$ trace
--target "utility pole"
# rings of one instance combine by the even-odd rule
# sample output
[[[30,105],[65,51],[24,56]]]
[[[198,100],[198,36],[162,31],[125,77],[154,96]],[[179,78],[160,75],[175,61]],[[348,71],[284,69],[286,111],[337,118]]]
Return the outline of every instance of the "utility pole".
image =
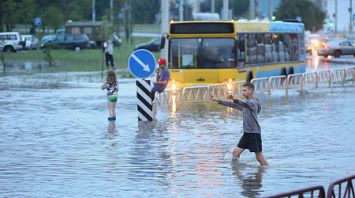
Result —
[[[263,18],[261,16],[261,4],[260,0],[255,0],[255,3],[256,17],[259,19]]]
[[[215,0],[211,0],[211,12],[214,13],[215,13]]]
[[[253,20],[255,17],[255,0],[249,0],[249,16],[250,14],[249,20]]]
[[[273,17],[272,8],[272,0],[269,0],[269,14],[268,12],[269,18],[268,16],[270,22],[271,20],[272,22],[272,15]]]
[[[183,21],[184,20],[184,16],[183,18],[184,14],[183,16],[184,10],[183,8],[184,4],[184,0],[180,0],[179,3],[179,21]]]
[[[352,16],[352,0],[350,0],[350,5],[349,10],[350,14],[349,29],[349,34],[351,35],[353,30],[353,26],[352,19],[353,21]]]
[[[228,6],[229,0],[223,0],[223,5],[222,14],[222,18],[223,20],[227,20],[228,19],[229,11],[229,4]]]
[[[133,29],[132,25],[132,21],[131,8],[131,4],[130,0],[128,0],[128,23],[129,31],[128,29],[129,35],[129,46],[131,46],[132,42],[132,29]]]
[[[194,0],[193,5],[193,13],[197,13],[200,12],[200,0]]]
[[[92,22],[95,22],[96,21],[96,17],[95,4],[95,0],[92,0]]]
[[[169,26],[169,1],[165,0],[161,0],[161,32],[162,36],[164,36],[168,34]],[[167,43],[163,49],[161,49],[161,57],[166,59],[168,58],[167,47]]]
[[[112,25],[113,23],[113,0],[110,0],[110,18]]]
[[[337,34],[337,20],[338,16],[337,12],[338,8],[337,10],[338,5],[337,0],[335,0],[335,10],[334,19],[335,17],[334,22],[335,20],[334,25],[335,29],[334,30],[334,34]]]

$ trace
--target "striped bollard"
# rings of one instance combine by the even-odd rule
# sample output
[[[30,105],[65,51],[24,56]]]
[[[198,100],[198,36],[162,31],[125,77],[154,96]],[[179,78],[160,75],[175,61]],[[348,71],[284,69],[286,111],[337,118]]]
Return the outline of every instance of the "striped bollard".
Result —
[[[153,119],[152,100],[151,93],[150,80],[140,79],[138,80],[136,80],[137,94],[137,99],[138,117],[138,121],[152,121]]]

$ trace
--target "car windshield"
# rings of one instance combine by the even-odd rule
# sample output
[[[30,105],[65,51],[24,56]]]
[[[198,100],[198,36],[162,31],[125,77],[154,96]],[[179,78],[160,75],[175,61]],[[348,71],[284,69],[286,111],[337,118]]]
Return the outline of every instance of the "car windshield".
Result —
[[[233,38],[191,38],[187,39],[170,39],[170,47],[169,54],[171,62],[170,67],[174,69],[194,69],[198,68],[203,69],[212,68],[235,68],[237,64],[236,63],[236,58],[235,47],[236,43]]]

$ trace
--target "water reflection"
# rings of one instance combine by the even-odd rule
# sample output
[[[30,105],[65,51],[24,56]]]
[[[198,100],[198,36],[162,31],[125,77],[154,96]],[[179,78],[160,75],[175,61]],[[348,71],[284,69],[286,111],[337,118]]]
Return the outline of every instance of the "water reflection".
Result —
[[[257,197],[258,197],[262,191],[261,192],[262,184],[262,179],[263,175],[265,172],[266,168],[261,166],[255,167],[256,166],[251,166],[245,163],[237,161],[233,161],[232,164],[232,172],[235,177],[241,182],[242,192],[240,193],[246,197],[252,198]]]
[[[109,138],[112,138],[116,136],[117,134],[116,125],[115,121],[109,121],[108,124],[107,133]]]

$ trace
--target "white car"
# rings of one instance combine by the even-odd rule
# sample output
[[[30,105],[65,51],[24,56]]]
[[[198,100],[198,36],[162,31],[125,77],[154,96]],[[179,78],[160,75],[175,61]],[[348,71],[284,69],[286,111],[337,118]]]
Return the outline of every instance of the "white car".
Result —
[[[341,56],[342,55],[351,55],[355,56],[355,43],[354,43],[349,40],[345,39],[342,39],[338,40],[334,40],[327,43],[321,48],[318,48],[317,51],[318,55],[321,56],[327,57],[330,55],[336,57],[336,58]]]
[[[39,41],[38,40],[35,36],[31,35],[21,35],[22,41],[25,42],[24,49],[38,49],[39,45]]]
[[[20,34],[17,32],[0,32],[0,49],[1,49],[6,52],[11,52],[9,51],[15,52],[22,49],[22,47],[24,43],[22,42]]]

